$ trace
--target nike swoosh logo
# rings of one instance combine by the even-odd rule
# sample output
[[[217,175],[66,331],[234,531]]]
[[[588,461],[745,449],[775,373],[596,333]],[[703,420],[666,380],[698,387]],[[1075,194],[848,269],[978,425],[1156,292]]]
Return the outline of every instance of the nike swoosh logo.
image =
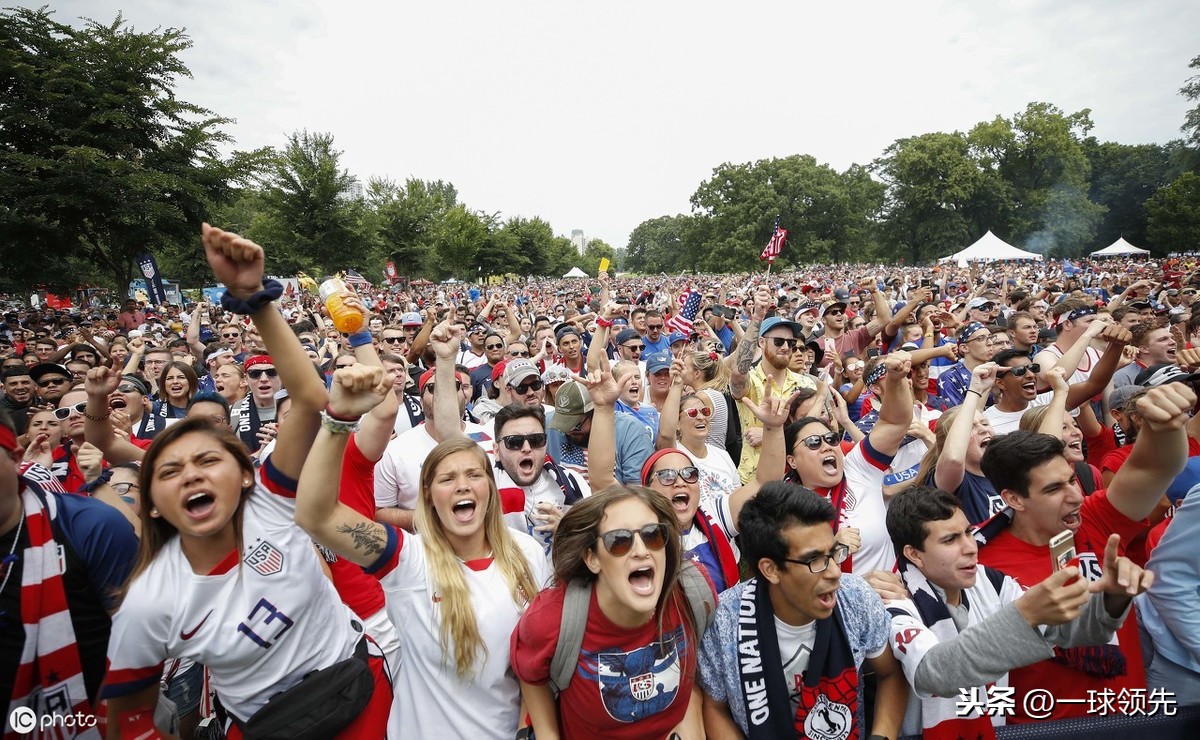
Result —
[[[186,632],[182,630],[180,632],[180,638],[183,640],[189,640],[194,636],[203,625],[211,614],[212,610],[210,609],[199,623],[190,631]]]

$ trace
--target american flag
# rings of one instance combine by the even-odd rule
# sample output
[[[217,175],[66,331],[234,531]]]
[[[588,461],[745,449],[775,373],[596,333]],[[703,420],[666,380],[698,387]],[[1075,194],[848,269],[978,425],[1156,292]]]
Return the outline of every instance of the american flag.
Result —
[[[678,332],[689,335],[692,331],[693,323],[700,308],[701,296],[699,292],[690,289],[680,295],[678,301],[679,307],[676,313],[666,323],[667,332]]]
[[[344,279],[345,283],[358,291],[370,290],[371,286],[370,282],[366,280],[363,276],[353,269],[346,271]]]
[[[772,262],[781,252],[787,237],[787,230],[780,228],[780,217],[777,216],[774,223],[773,232],[772,236],[760,256],[760,260],[767,260]]]

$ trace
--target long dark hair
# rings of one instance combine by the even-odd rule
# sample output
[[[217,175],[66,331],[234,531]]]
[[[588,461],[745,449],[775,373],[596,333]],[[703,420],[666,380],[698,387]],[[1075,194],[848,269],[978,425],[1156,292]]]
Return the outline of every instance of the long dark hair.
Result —
[[[154,506],[151,489],[155,469],[164,449],[184,436],[195,433],[208,435],[218,442],[235,460],[252,481],[255,475],[254,466],[244,446],[239,439],[227,428],[216,427],[210,420],[202,418],[185,418],[165,429],[157,435],[147,451],[139,471],[139,485],[141,492],[139,500],[138,514],[142,523],[142,530],[136,559],[128,580],[119,593],[122,597],[132,582],[148,568],[166,544],[179,533],[164,517],[152,517],[150,513]],[[254,488],[253,481],[250,486],[242,489],[238,506],[232,519],[237,549],[240,553],[242,543],[242,520],[245,500]]]

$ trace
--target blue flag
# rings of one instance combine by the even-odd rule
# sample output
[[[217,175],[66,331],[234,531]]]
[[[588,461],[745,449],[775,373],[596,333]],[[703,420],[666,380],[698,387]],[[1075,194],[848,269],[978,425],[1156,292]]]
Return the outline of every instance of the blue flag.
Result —
[[[160,271],[152,254],[148,251],[143,251],[138,258],[138,264],[145,281],[151,305],[160,306],[166,304],[166,295]]]

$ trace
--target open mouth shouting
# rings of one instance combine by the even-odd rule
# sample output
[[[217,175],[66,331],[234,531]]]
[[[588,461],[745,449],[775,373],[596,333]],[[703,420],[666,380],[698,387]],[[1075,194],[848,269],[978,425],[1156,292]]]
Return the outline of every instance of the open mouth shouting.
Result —
[[[186,516],[194,521],[202,521],[212,514],[216,504],[216,499],[212,494],[206,491],[199,491],[188,494],[184,501],[183,509]]]
[[[477,503],[474,499],[468,498],[458,499],[453,505],[452,512],[454,517],[457,522],[465,524],[474,521],[477,508]]]
[[[648,564],[635,568],[629,575],[629,583],[634,594],[640,597],[653,597],[655,594],[655,587],[654,578],[655,570],[652,564]]]

